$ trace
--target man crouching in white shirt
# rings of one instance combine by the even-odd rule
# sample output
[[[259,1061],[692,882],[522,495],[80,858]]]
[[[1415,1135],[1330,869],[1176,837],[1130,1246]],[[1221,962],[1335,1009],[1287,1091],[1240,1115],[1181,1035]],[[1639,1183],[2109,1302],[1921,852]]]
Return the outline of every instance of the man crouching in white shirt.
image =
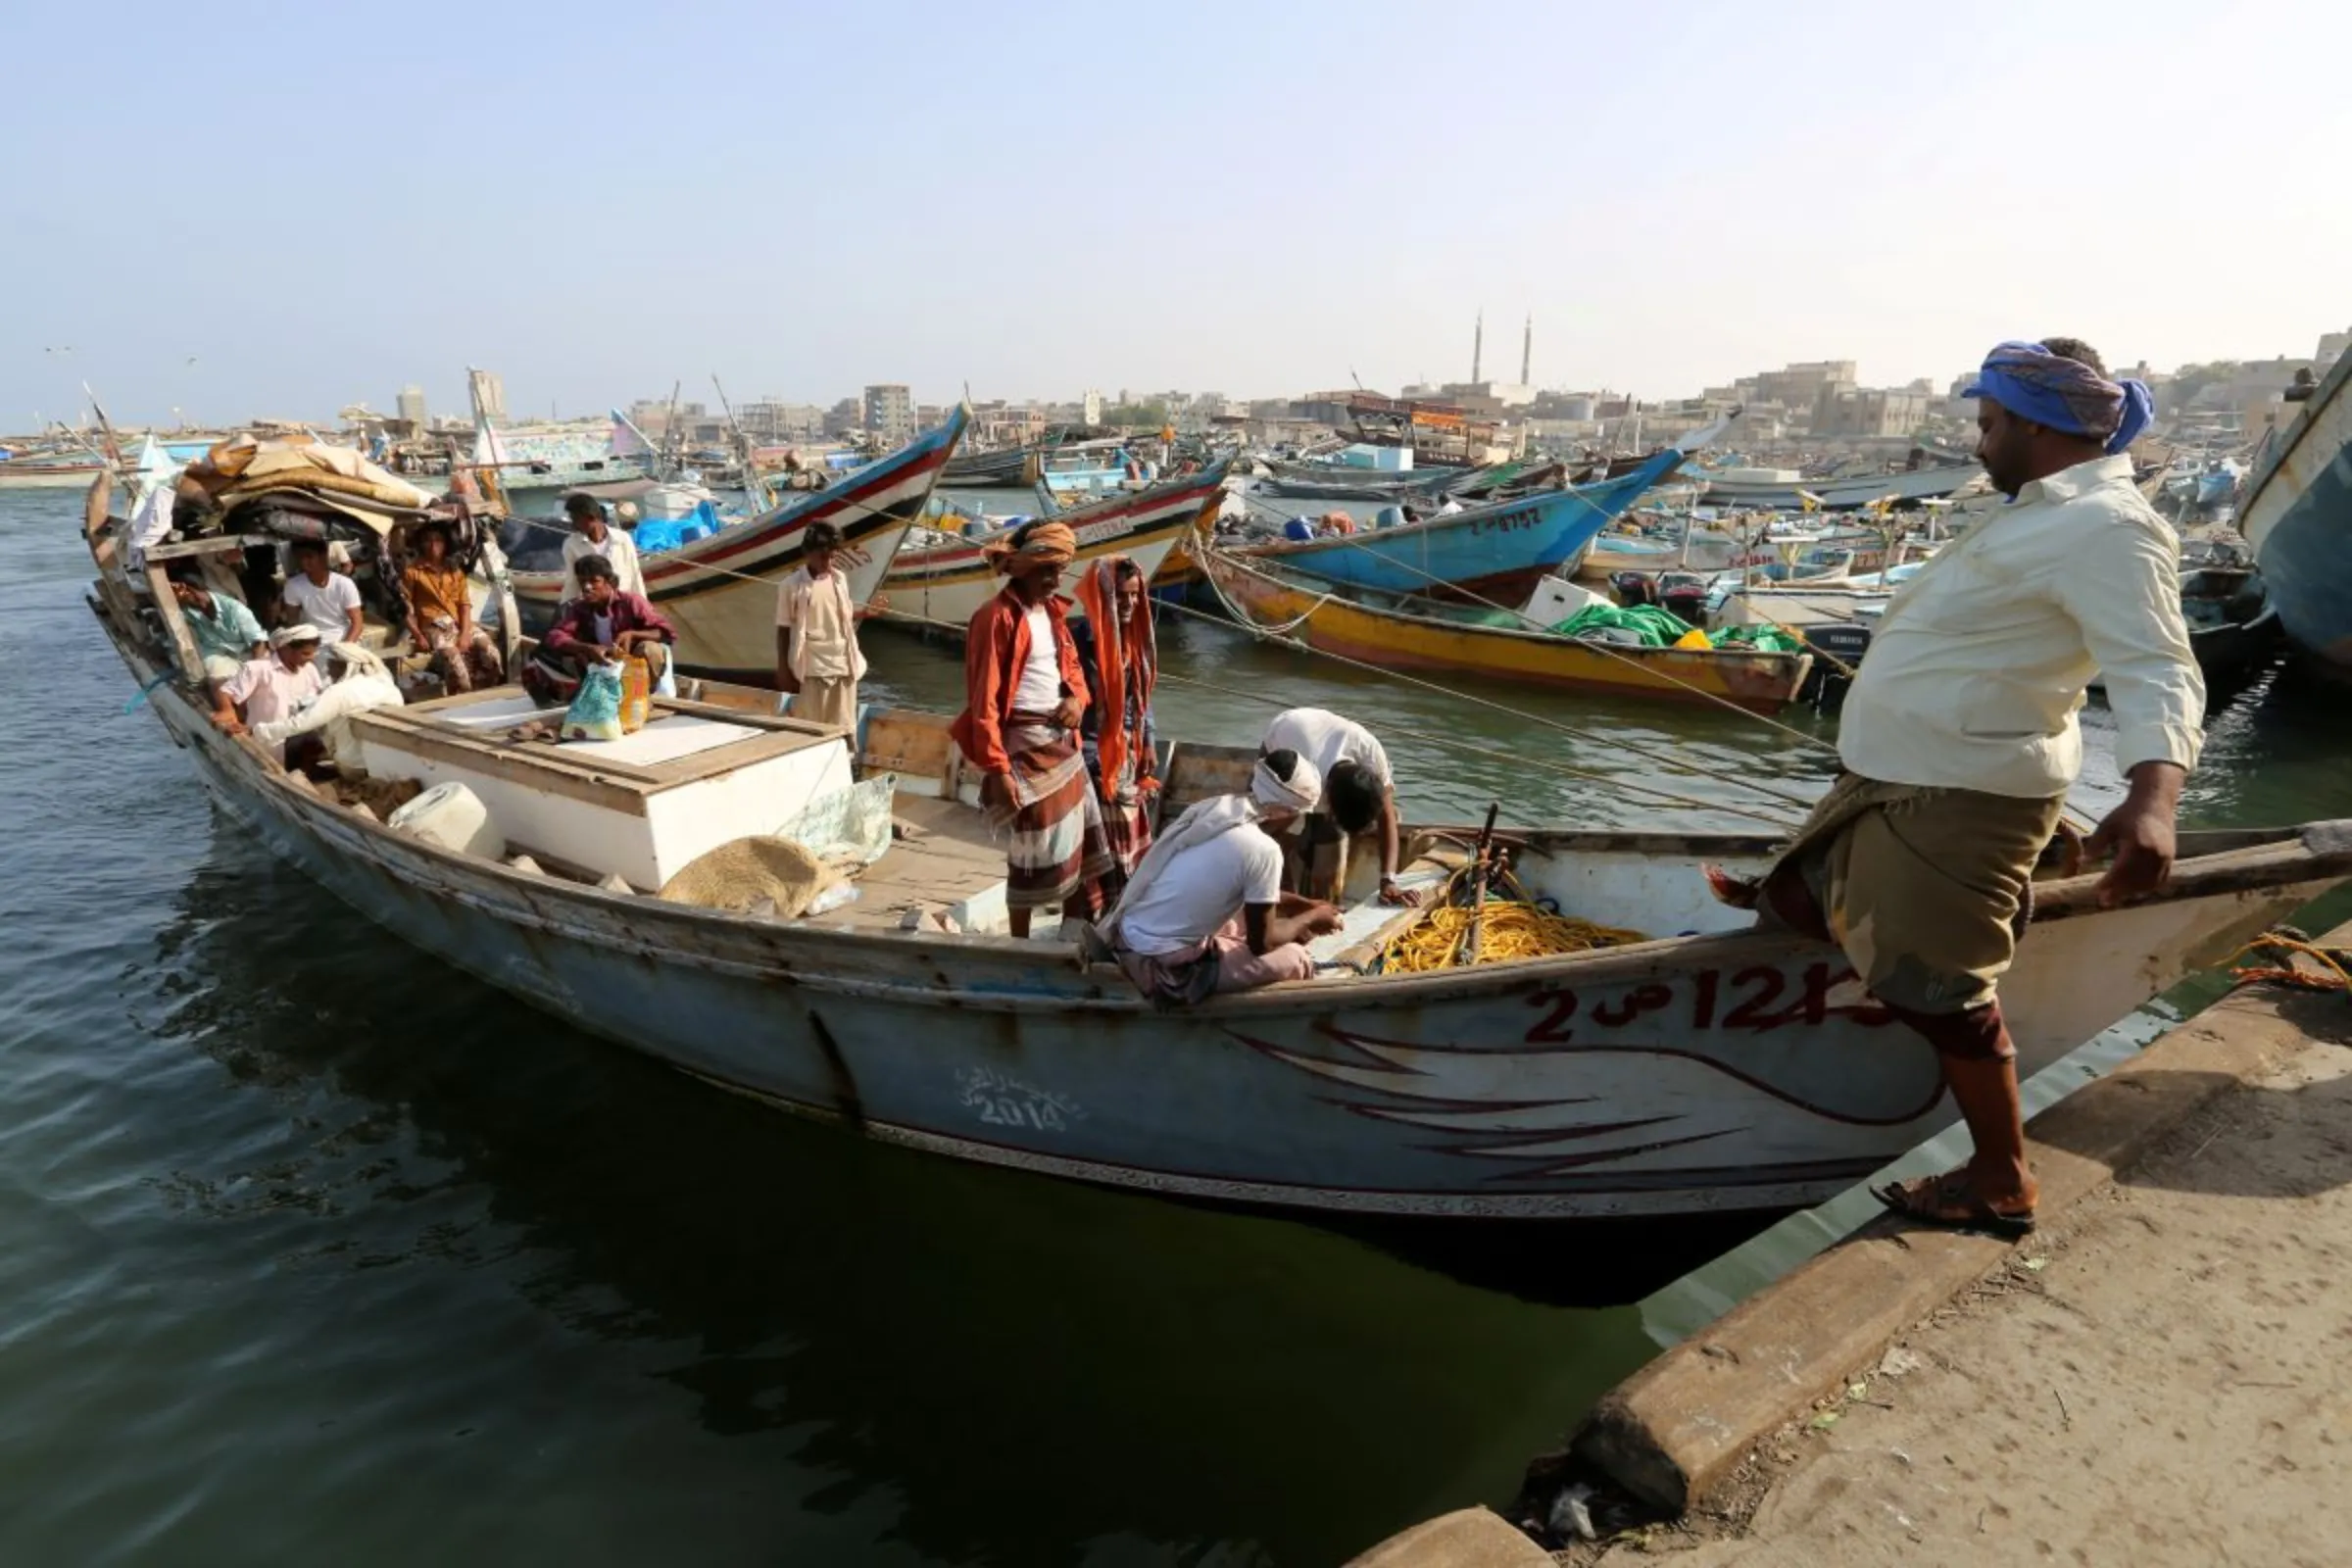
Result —
[[[1304,942],[1340,927],[1337,908],[1281,891],[1282,854],[1272,834],[1314,808],[1320,796],[1320,779],[1312,764],[1290,750],[1260,756],[1252,772],[1250,796],[1215,796],[1193,806],[1156,839],[1129,880],[1118,904],[1099,928],[1128,975],[1153,1004],[1166,1008],[1200,1003],[1214,995],[1312,977],[1315,965]]]
[[[1965,1169],[1878,1191],[1882,1202],[1917,1222],[2020,1236],[2033,1228],[2038,1187],[2027,1168],[2015,1054],[1995,992],[2031,914],[2031,873],[2058,827],[2064,796],[2082,769],[2078,713],[2087,684],[2102,674],[2130,794],[2084,844],[2090,857],[2115,857],[2098,892],[2109,905],[2158,890],[2171,872],[2179,793],[2199,753],[2204,694],[2179,601],[2177,538],[2135,489],[2126,449],[2151,416],[2146,387],[2109,379],[2096,352],[2073,339],[1997,346],[1967,394],[1979,400],[1980,460],[2009,502],[1937,553],[1890,602],[1840,715],[1841,774],[1760,890],[1769,915],[1838,944],[1875,999],[1932,1044],[1976,1150]]]

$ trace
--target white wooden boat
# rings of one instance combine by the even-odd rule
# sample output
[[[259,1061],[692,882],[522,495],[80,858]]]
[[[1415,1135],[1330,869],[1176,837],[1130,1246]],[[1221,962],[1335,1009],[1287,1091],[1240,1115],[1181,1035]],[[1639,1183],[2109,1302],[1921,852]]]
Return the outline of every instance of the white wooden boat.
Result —
[[[1071,946],[997,935],[1003,868],[968,804],[977,794],[934,715],[867,714],[860,753],[867,773],[895,772],[898,810],[930,830],[868,867],[858,903],[814,919],[720,913],[608,888],[549,856],[535,871],[392,830],[365,808],[333,803],[253,744],[210,725],[193,649],[168,591],[145,604],[102,544],[96,618],[202,785],[276,853],[400,938],[591,1033],[741,1094],[915,1150],[1147,1192],[1326,1211],[1446,1217],[1555,1218],[1781,1209],[1823,1200],[1954,1120],[1931,1051],[1861,997],[1835,950],[1758,930],[1709,896],[1699,861],[1757,869],[1774,848],[1766,839],[1533,830],[1510,835],[1521,880],[1571,913],[1655,935],[1627,948],[1416,975],[1327,974],[1170,1014],[1148,1007],[1114,968],[1082,965]],[[2182,839],[2176,878],[2162,896],[2101,910],[2089,876],[2045,882],[2004,997],[2025,1072],[2035,1069],[2352,874],[2352,822]],[[514,700],[505,689],[402,710],[368,733],[416,766],[500,779],[497,829],[516,848],[570,830],[577,854],[596,849],[554,812],[611,809],[640,837],[700,816],[646,804],[663,793],[724,783],[737,760],[783,762],[794,779],[839,778],[848,738],[772,717],[773,694],[701,688],[709,702],[666,704],[635,760],[491,740],[467,710]],[[1177,744],[1164,761],[1172,806],[1240,783],[1248,755]],[[1362,900],[1322,953],[1360,956],[1418,915]],[[1413,828],[1409,880],[1430,880],[1460,829]],[[965,934],[901,930],[901,908],[959,908]],[[724,808],[757,816],[766,794],[749,792]]]
[[[819,491],[793,494],[772,511],[664,553],[641,556],[648,596],[678,627],[677,658],[686,670],[763,682],[773,679],[777,584],[800,565],[807,525],[822,519],[840,526],[845,540],[840,557],[855,603],[864,604],[879,589],[926,506],[969,416],[958,406],[948,422],[888,457],[852,472]],[[515,570],[510,575],[525,625],[535,630],[548,624],[569,590],[564,572]]]
[[[1117,554],[1133,558],[1149,583],[1176,545],[1198,529],[1210,525],[1224,498],[1224,470],[1218,466],[1147,489],[1056,512],[1054,519],[1071,527],[1078,538],[1078,556],[1065,576],[1072,581],[1090,562]],[[959,633],[978,610],[1004,585],[984,555],[985,538],[938,535],[930,542],[911,541],[900,552],[882,586],[885,617],[907,624]]]

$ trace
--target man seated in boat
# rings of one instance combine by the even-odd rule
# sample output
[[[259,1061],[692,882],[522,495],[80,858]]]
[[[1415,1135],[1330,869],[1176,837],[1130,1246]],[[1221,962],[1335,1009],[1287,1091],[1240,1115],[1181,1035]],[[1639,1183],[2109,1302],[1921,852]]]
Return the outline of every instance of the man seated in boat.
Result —
[[[308,624],[317,634],[316,641],[360,642],[364,624],[361,593],[354,579],[332,569],[327,544],[319,540],[300,540],[293,545],[294,571],[280,589],[281,624]]]
[[[840,528],[820,519],[806,526],[803,564],[779,583],[777,602],[777,689],[793,695],[792,715],[844,730],[856,730],[858,713],[858,683],[868,668],[856,635],[861,612],[853,603],[845,574],[836,568],[835,557],[844,542]]]
[[[1320,802],[1283,836],[1287,886],[1316,899],[1338,899],[1344,883],[1350,842],[1379,830],[1380,899],[1385,905],[1403,906],[1415,902],[1397,883],[1400,838],[1391,768],[1383,747],[1365,727],[1326,710],[1300,708],[1278,713],[1261,736],[1261,754],[1292,749],[1315,766],[1321,782]]]
[[[505,679],[503,662],[492,637],[474,621],[466,573],[450,560],[452,541],[446,524],[430,521],[414,535],[419,555],[401,573],[402,590],[409,609],[407,628],[414,650],[428,655],[448,693],[466,693],[478,686],[495,686]]]
[[[1220,795],[1197,803],[1170,825],[1143,858],[1118,904],[1098,930],[1123,969],[1148,999],[1163,1008],[1199,1004],[1211,996],[1313,977],[1314,963],[1305,942],[1339,928],[1342,916],[1334,906],[1281,891],[1283,854],[1272,834],[1317,805],[1320,783],[1312,763],[1287,748],[1260,757],[1253,767],[1250,796]]]
[[[613,566],[602,557],[586,556],[573,568],[582,588],[580,596],[566,605],[522,670],[522,685],[535,700],[549,704],[568,702],[577,690],[580,677],[591,662],[609,662],[635,656],[644,657],[657,683],[668,668],[669,647],[677,640],[674,626],[641,595],[619,588]]]
[[[1113,863],[1081,752],[1078,727],[1088,704],[1085,679],[1057,591],[1063,569],[1075,558],[1076,536],[1065,523],[1042,520],[1025,523],[985,544],[984,555],[1007,585],[973,613],[964,648],[967,704],[950,731],[964,756],[982,774],[981,795],[992,832],[1006,838],[1008,925],[1016,940],[1028,937],[1035,909],[1062,906],[1065,916],[1089,917],[1102,902],[1095,886]]]
[[[173,562],[170,573],[171,589],[190,632],[210,685],[217,692],[219,685],[236,676],[244,664],[268,658],[268,635],[249,607],[233,596],[215,593],[201,583],[195,562],[185,559]]]
[[[587,495],[574,494],[567,497],[564,506],[572,530],[563,543],[562,556],[566,578],[565,597],[567,601],[584,595],[585,586],[579,575],[580,563],[593,557],[606,561],[622,592],[644,596],[645,585],[633,537],[610,525],[604,504]]]
[[[216,693],[212,722],[226,735],[242,735],[257,727],[288,718],[322,692],[324,682],[316,661],[321,642],[315,626],[299,621],[270,634],[270,655],[245,662]],[[300,741],[279,743],[280,756],[291,767],[316,759],[324,746],[313,737],[303,737]]]
[[[1100,805],[1106,843],[1115,865],[1099,883],[1098,907],[1082,911],[1090,919],[1103,914],[1152,845],[1152,808],[1159,789],[1152,707],[1156,678],[1156,648],[1152,607],[1142,569],[1132,558],[1123,555],[1100,559],[1088,566],[1077,584],[1076,597],[1087,613],[1070,624],[1088,699],[1080,723],[1082,754]]]
[[[1876,1001],[1930,1043],[1975,1143],[1972,1161],[1953,1173],[1882,1189],[1881,1200],[1913,1221],[2015,1235],[2032,1229],[2038,1189],[2026,1160],[2014,1048],[1995,992],[2031,911],[2031,878],[2082,765],[2078,713],[2088,682],[2103,674],[2129,795],[2082,846],[2092,858],[2114,853],[2098,893],[2108,906],[2156,891],[2171,871],[2179,792],[2199,755],[2204,693],[2180,606],[2176,537],[2135,489],[2128,448],[2151,418],[2146,387],[2109,378],[2097,353],[2075,339],[1999,344],[1966,394],[1978,400],[1979,459],[2010,503],[1929,560],[1886,609],[1843,707],[1838,744],[1844,770],[1759,891],[1767,910],[1788,924],[1838,943]]]

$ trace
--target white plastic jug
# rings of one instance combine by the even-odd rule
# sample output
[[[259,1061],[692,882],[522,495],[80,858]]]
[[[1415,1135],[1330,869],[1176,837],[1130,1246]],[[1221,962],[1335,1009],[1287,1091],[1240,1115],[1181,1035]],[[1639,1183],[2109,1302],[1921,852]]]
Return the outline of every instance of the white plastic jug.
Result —
[[[506,843],[481,800],[465,784],[452,781],[436,785],[395,809],[387,823],[393,829],[447,850],[501,860],[506,855]]]

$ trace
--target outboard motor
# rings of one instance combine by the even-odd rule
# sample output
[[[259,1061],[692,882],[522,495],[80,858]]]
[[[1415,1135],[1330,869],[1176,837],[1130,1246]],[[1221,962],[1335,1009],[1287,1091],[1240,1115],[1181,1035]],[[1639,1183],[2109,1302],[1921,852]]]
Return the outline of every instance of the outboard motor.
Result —
[[[1657,603],[1671,613],[1693,626],[1705,625],[1709,589],[1707,583],[1693,574],[1678,573],[1660,578],[1656,591]]]
[[[1649,577],[1638,571],[1621,571],[1611,576],[1610,585],[1620,604],[1625,607],[1646,606],[1655,602]]]

